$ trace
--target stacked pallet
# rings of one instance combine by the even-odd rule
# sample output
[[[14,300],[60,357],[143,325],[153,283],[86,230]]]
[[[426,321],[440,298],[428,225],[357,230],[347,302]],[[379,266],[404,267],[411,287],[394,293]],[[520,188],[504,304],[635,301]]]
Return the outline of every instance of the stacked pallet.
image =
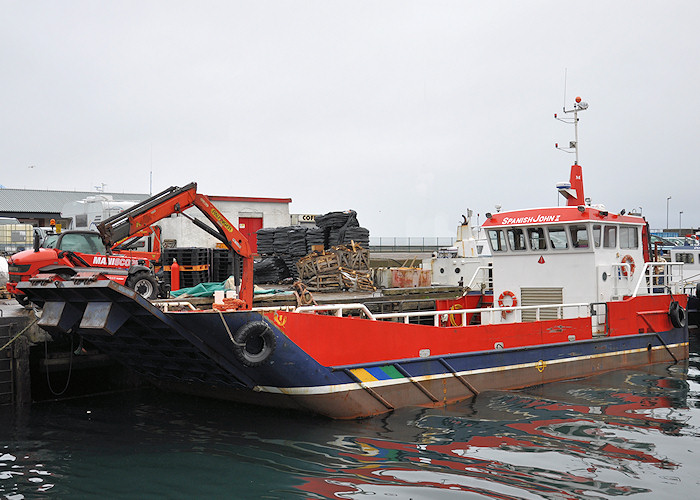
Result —
[[[369,251],[356,244],[349,246],[337,246],[328,251],[313,253],[299,260],[297,267],[300,278],[309,290],[316,291],[351,290],[358,290],[369,291],[376,290],[372,281],[369,268]]]

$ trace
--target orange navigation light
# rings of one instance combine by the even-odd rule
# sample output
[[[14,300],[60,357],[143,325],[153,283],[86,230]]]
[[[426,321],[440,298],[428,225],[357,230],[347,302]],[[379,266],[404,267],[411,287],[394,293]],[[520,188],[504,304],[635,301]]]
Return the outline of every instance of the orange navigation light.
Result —
[[[581,97],[579,96],[578,95],[575,99],[576,102],[579,103],[581,102]]]
[[[51,218],[53,219],[50,219],[50,226],[55,226],[56,224],[56,223],[55,219]]]

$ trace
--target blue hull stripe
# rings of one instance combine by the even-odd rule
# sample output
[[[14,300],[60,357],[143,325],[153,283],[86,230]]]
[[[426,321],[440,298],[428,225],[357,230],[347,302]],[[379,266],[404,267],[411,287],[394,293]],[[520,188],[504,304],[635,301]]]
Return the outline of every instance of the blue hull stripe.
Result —
[[[498,365],[467,370],[458,370],[456,375],[465,376],[495,372],[500,372],[524,368],[531,368],[535,369],[543,363],[550,365],[586,361],[614,356],[619,356],[647,352],[649,348],[645,347],[608,352],[597,354],[590,354],[565,358],[561,357],[554,359],[540,360],[522,363]],[[286,394],[291,395],[311,395],[328,394],[363,389],[363,385],[371,388],[410,383],[410,379],[397,379],[378,380],[373,382],[365,382],[361,385],[356,382],[331,385],[304,387],[284,387],[256,386],[254,390],[262,392]],[[452,373],[443,373],[429,375],[413,376],[414,381],[418,382],[455,377]],[[687,342],[671,344],[666,345],[670,349],[688,346]],[[652,346],[651,350],[666,350],[665,346]],[[475,353],[467,356],[462,355],[463,359],[475,356]],[[538,354],[545,354],[540,346]],[[502,353],[508,355],[507,350]],[[384,361],[383,365],[390,364]],[[570,351],[572,346],[568,345]],[[493,350],[489,354],[494,354]]]

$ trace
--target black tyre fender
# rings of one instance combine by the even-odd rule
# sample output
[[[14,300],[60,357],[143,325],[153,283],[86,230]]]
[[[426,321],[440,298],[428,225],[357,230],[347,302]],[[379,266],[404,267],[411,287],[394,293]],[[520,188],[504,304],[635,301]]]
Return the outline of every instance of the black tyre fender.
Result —
[[[157,298],[159,290],[159,286],[154,276],[149,271],[141,271],[131,275],[127,278],[126,285],[127,287],[131,288],[144,298],[151,300]]]
[[[671,301],[669,309],[669,313],[670,320],[672,324],[675,328],[685,328],[687,321],[687,314],[684,308],[676,301]]]
[[[243,325],[234,335],[234,352],[238,360],[246,366],[251,367],[259,366],[267,361],[274,351],[276,347],[276,339],[272,329],[265,321],[253,321]]]

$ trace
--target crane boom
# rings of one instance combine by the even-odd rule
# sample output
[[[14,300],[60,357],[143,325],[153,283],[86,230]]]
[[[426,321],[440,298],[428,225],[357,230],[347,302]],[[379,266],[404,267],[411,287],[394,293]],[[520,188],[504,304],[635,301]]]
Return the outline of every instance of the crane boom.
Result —
[[[187,217],[196,225],[224,243],[228,249],[242,258],[242,278],[240,282],[240,297],[246,304],[247,309],[252,307],[253,291],[253,259],[247,239],[214,205],[208,197],[197,192],[197,184],[194,182],[182,187],[173,186],[101,222],[96,228],[109,248],[115,243],[137,234],[162,219],[174,213]],[[192,207],[197,207],[216,229],[212,228],[200,220],[191,217],[183,212]],[[234,273],[237,285],[239,283],[238,273]]]

